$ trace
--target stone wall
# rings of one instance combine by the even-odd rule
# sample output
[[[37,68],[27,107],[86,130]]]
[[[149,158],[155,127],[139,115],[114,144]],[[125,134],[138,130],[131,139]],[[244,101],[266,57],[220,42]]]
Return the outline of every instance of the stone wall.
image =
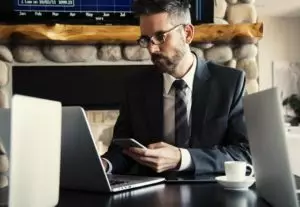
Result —
[[[7,100],[8,96],[6,94],[10,91],[7,87],[12,80],[9,79],[9,75],[12,65],[16,64],[21,65],[33,64],[42,65],[50,65],[60,63],[77,63],[97,65],[106,64],[136,64],[147,61],[150,65],[150,56],[145,48],[141,48],[137,45],[61,45],[47,45],[43,46],[31,45],[18,45],[8,49],[8,47],[2,45],[2,51],[0,48],[0,59],[2,60],[0,63],[0,106],[3,107],[8,106],[9,101]],[[258,77],[258,68],[256,58],[258,51],[256,44],[247,43],[244,44],[234,45],[222,43],[197,43],[192,45],[192,50],[204,59],[213,61],[217,63],[233,67],[245,71],[247,79],[247,92],[250,93],[257,91],[258,87],[257,81]]]
[[[0,107],[9,107],[11,94],[11,72],[13,64],[24,65],[32,64],[41,65],[67,64],[71,63],[99,65],[106,64],[133,64],[132,60],[136,64],[145,63],[149,63],[149,55],[146,49],[143,49],[136,45],[111,45],[107,44],[81,45],[77,45],[39,44],[31,45],[11,43],[0,45]],[[247,83],[246,86],[247,93],[252,93],[258,91],[258,67],[256,57],[258,52],[257,43],[247,38],[237,43],[222,42],[194,43],[191,49],[204,59],[213,61],[217,63],[233,67],[246,72]],[[257,16],[254,4],[254,0],[215,0],[214,23],[219,24],[257,23]],[[106,141],[111,137],[111,131],[114,121],[100,120],[94,117],[101,117],[107,112],[96,112],[88,114],[96,139],[100,139],[99,145],[105,144],[104,150],[110,142]],[[2,159],[0,154],[0,172],[7,172],[8,166],[7,159]],[[0,187],[7,185],[7,182],[0,177]],[[102,126],[108,123],[107,128]],[[102,127],[103,131],[98,129]],[[102,135],[107,132],[106,136]],[[5,151],[1,151],[3,155]]]

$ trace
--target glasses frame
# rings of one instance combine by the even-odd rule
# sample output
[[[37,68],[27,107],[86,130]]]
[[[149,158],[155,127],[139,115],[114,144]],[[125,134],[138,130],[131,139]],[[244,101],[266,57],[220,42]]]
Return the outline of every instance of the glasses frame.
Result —
[[[160,45],[164,43],[166,39],[166,35],[180,26],[186,26],[186,24],[179,24],[167,30],[163,31],[158,31],[156,32],[151,36],[144,35],[140,36],[140,37],[137,41],[137,43],[141,46],[139,47],[146,48],[149,46],[149,42],[150,43],[154,45]],[[163,41],[159,43],[155,43],[153,40],[153,38],[159,36],[157,35],[162,35],[163,37]],[[145,45],[141,44],[141,41],[144,40],[148,43]]]

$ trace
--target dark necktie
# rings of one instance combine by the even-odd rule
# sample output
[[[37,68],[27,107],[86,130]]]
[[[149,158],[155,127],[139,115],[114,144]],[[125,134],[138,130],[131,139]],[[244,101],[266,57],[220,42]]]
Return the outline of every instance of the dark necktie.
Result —
[[[176,80],[173,82],[173,86],[175,89],[175,143],[177,147],[187,147],[187,143],[189,139],[189,130],[187,116],[187,107],[185,101],[186,92],[185,91],[187,85],[184,80],[179,79],[181,80]]]

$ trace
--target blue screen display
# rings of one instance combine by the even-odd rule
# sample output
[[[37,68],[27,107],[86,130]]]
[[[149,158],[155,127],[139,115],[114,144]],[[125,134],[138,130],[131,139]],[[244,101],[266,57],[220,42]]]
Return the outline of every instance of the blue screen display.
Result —
[[[0,13],[0,22],[18,24],[38,23],[53,24],[57,23],[68,24],[92,24],[137,25],[139,24],[139,19],[132,11],[132,6],[133,0],[1,0]],[[189,0],[191,5],[190,6],[192,21],[194,24],[203,23],[209,23],[213,22],[213,9],[214,5],[213,0]]]
[[[132,0],[14,0],[14,11],[21,11],[28,12],[32,11],[51,12],[72,12],[76,13],[87,12],[122,12],[131,13],[131,8]]]

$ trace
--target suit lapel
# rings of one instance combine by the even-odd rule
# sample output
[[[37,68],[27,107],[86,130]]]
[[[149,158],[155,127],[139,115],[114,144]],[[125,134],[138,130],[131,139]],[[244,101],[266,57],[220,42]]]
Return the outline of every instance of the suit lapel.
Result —
[[[154,77],[149,78],[146,85],[145,94],[145,113],[147,118],[148,134],[150,139],[150,143],[161,141],[163,137],[163,78],[162,74],[157,73]],[[195,137],[196,134],[199,134],[199,130],[203,131],[202,130],[203,124],[206,118],[206,113],[207,109],[211,85],[209,80],[210,74],[206,62],[197,57],[197,65],[193,84],[192,101],[192,106],[191,110],[192,126],[191,137]],[[192,145],[197,139],[195,140],[190,140],[190,145]]]
[[[157,73],[153,78],[148,79],[148,82],[145,93],[146,99],[145,107],[147,118],[148,133],[150,140],[151,138],[150,143],[152,143],[160,141],[163,137],[163,83],[163,77],[161,74]]]
[[[210,93],[211,86],[211,82],[209,81],[210,75],[210,73],[207,67],[207,63],[204,61],[198,58],[197,61],[197,66],[196,70],[193,84],[192,101],[192,107],[191,111],[192,119],[192,125],[191,138],[195,137],[201,133],[205,119],[206,119],[206,115],[208,104]],[[198,141],[198,139],[193,139],[191,140],[190,141],[190,146],[193,146],[196,141]]]

